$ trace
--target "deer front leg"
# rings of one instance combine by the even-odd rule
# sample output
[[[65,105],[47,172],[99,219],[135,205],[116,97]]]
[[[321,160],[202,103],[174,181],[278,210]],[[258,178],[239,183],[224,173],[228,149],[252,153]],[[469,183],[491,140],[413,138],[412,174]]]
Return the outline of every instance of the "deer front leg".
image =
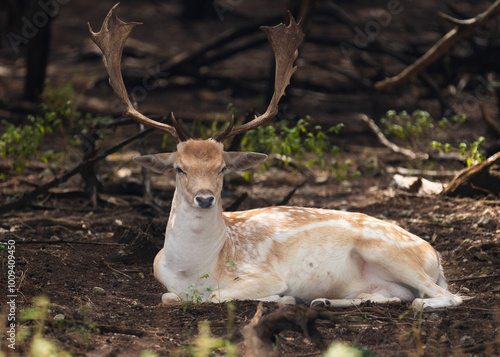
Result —
[[[231,300],[259,300],[264,301],[279,302],[287,304],[295,304],[295,298],[291,296],[286,296],[282,294],[288,290],[287,284],[278,276],[274,274],[264,274],[253,274],[241,276],[234,279],[232,283],[225,287],[214,291],[210,298],[210,302],[220,303]]]

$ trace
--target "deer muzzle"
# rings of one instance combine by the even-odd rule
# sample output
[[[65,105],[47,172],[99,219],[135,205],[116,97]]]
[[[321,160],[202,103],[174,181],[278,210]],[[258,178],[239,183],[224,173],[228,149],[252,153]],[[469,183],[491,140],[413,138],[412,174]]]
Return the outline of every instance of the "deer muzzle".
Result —
[[[209,208],[213,206],[215,202],[215,198],[213,192],[209,190],[202,190],[198,191],[194,199],[196,205],[199,207],[204,209]]]

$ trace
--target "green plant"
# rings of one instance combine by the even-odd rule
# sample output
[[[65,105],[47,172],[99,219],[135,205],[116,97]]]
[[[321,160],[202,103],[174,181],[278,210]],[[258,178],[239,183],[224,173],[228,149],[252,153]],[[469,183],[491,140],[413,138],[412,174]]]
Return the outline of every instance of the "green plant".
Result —
[[[203,285],[201,282],[202,279],[208,279],[212,278],[216,283],[218,292],[219,288],[219,279],[212,277],[210,273],[207,273],[199,278],[197,283],[190,284],[188,287],[188,291],[183,292],[185,299],[181,298],[180,299],[183,305],[183,311],[186,312],[189,307],[197,303],[201,303],[204,299],[205,294],[198,289],[198,285]],[[208,294],[209,294],[209,298],[217,298],[213,288],[211,285],[205,285],[203,287]],[[228,267],[236,267],[235,263],[231,261],[228,261],[224,264]],[[221,311],[225,314],[223,310]],[[220,303],[220,297],[219,300]]]
[[[281,162],[287,165],[294,159],[301,167],[315,167],[321,170],[336,174],[338,180],[340,181],[357,174],[348,175],[348,169],[351,164],[349,160],[343,161],[339,161],[340,152],[339,148],[331,143],[329,136],[332,134],[338,134],[344,124],[339,124],[324,131],[320,125],[312,125],[312,120],[308,115],[305,119],[301,119],[294,125],[289,126],[288,121],[280,121],[273,126],[259,127],[246,133],[242,140],[241,144],[243,151],[251,151],[266,152],[276,154],[282,158]],[[268,165],[264,162],[261,167],[264,171],[268,169]]]
[[[34,159],[38,159],[46,163],[50,161],[63,159],[64,151],[57,152],[52,149],[41,151],[47,136],[58,130],[64,133],[70,132],[74,133],[71,142],[75,146],[88,135],[88,127],[110,122],[111,118],[105,117],[93,117],[89,114],[85,115],[77,110],[73,100],[75,93],[71,82],[65,82],[55,87],[47,86],[40,97],[39,115],[27,115],[27,122],[23,125],[15,125],[4,120],[0,123],[6,128],[0,138],[0,158],[5,158],[11,167],[21,175],[27,162]],[[5,180],[5,174],[0,174],[0,180]]]
[[[49,339],[43,336],[43,330],[48,318],[48,312],[50,308],[50,301],[44,296],[38,296],[33,299],[33,307],[28,309],[22,310],[19,315],[19,320],[27,323],[31,323],[31,325],[24,325],[18,332],[16,336],[16,342],[20,345],[26,346],[28,352],[23,355],[31,357],[65,357],[70,356],[70,353],[59,349],[56,342]]]
[[[278,351],[280,348],[280,341],[281,337],[277,334],[274,334],[273,338],[272,347],[273,351]]]
[[[188,291],[187,291],[183,293],[185,297],[182,301],[183,305],[183,312],[186,312],[193,304],[200,303],[203,301],[204,294],[199,291],[197,287],[197,284],[193,283],[188,286]]]
[[[384,118],[380,121],[385,135],[391,137],[401,145],[420,152],[427,152],[434,150],[446,153],[454,152],[458,152],[468,166],[483,159],[483,153],[478,149],[485,141],[484,137],[480,137],[470,143],[464,141],[460,141],[453,143],[443,143],[442,139],[449,130],[456,129],[465,123],[466,119],[465,115],[455,115],[450,118],[443,118],[439,120],[435,120],[428,112],[419,110],[409,113],[405,111],[397,112],[393,110],[389,110]]]
[[[490,271],[488,267],[481,267],[481,274],[487,275],[490,274]]]
[[[230,357],[234,357],[238,356],[238,350],[237,345],[226,339],[213,337],[210,332],[210,326],[208,321],[200,321],[198,327],[199,333],[195,339],[192,346],[188,348],[191,355],[195,357],[206,357],[211,356],[214,350],[220,350],[224,351],[224,355]]]
[[[359,348],[350,346],[341,342],[333,342],[324,353],[322,357],[335,357],[339,356],[344,357],[371,357],[376,355],[373,352],[366,348]]]
[[[417,356],[423,356],[425,352],[421,337],[426,335],[426,332],[422,329],[423,319],[423,309],[421,309],[417,316],[417,320],[412,322],[411,326],[401,335],[399,340],[400,346],[405,338],[410,338],[413,342],[416,348]],[[400,315],[399,318],[401,320],[406,317],[407,314],[413,310],[409,309],[409,310]]]
[[[80,313],[82,317],[82,323],[73,323],[69,328],[70,331],[74,333],[75,338],[73,339],[81,346],[87,346],[89,342],[92,333],[99,333],[99,329],[97,328],[97,324],[92,320],[91,315],[91,307],[88,305],[83,305],[80,309]]]
[[[47,112],[42,116],[28,116],[28,124],[21,126],[16,126],[4,120],[2,123],[5,127],[5,131],[0,137],[0,156],[8,159],[13,168],[21,175],[27,162],[33,158],[38,157],[45,162],[53,159],[55,155],[52,150],[48,150],[40,155],[39,151],[46,135],[52,133],[54,129],[58,128],[62,123],[53,112]]]

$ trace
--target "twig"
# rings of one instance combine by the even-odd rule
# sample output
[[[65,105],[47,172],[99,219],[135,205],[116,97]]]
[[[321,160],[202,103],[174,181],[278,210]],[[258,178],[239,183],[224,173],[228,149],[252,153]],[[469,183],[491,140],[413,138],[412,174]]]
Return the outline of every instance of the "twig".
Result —
[[[122,245],[124,244],[116,243],[94,242],[71,241],[67,240],[56,240],[52,241],[46,240],[33,240],[29,241],[16,241],[16,244],[72,244],[93,245],[102,245],[111,246]]]
[[[471,280],[478,280],[492,278],[496,278],[500,277],[500,275],[498,274],[492,274],[494,275],[478,276],[474,276],[461,278],[453,279],[448,279],[448,281],[453,282],[459,282]]]
[[[464,20],[459,20],[447,15],[441,14],[440,17],[457,25],[444,36],[421,57],[397,75],[375,83],[376,90],[386,90],[404,83],[410,80],[436,60],[460,39],[482,26],[500,14],[500,0],[498,0],[485,11],[470,19]]]
[[[410,158],[411,159],[426,159],[429,157],[428,154],[422,153],[416,153],[406,148],[402,148],[388,140],[386,136],[382,132],[373,119],[369,118],[366,114],[359,114],[359,118],[368,124],[370,128],[377,136],[379,140],[382,144],[390,149],[395,152],[401,154]]]
[[[140,337],[144,335],[145,333],[144,331],[137,329],[128,328],[124,328],[114,325],[97,325],[96,327],[98,328],[101,333],[110,333],[119,334],[132,335]]]
[[[126,277],[130,279],[133,279],[130,276],[112,267],[108,264],[106,264],[107,267],[112,270],[120,274],[121,274]]]

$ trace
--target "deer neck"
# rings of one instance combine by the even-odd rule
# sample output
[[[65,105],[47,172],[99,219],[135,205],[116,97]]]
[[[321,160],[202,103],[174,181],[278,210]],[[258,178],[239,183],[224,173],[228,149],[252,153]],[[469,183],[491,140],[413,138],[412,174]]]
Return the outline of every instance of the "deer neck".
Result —
[[[176,190],[174,194],[170,216],[166,231],[164,247],[164,256],[171,268],[183,274],[189,275],[194,274],[201,274],[200,276],[210,272],[210,271],[218,260],[218,256],[223,247],[227,237],[227,229],[222,216],[222,205],[219,199],[215,207],[208,209],[202,209],[194,207]]]

